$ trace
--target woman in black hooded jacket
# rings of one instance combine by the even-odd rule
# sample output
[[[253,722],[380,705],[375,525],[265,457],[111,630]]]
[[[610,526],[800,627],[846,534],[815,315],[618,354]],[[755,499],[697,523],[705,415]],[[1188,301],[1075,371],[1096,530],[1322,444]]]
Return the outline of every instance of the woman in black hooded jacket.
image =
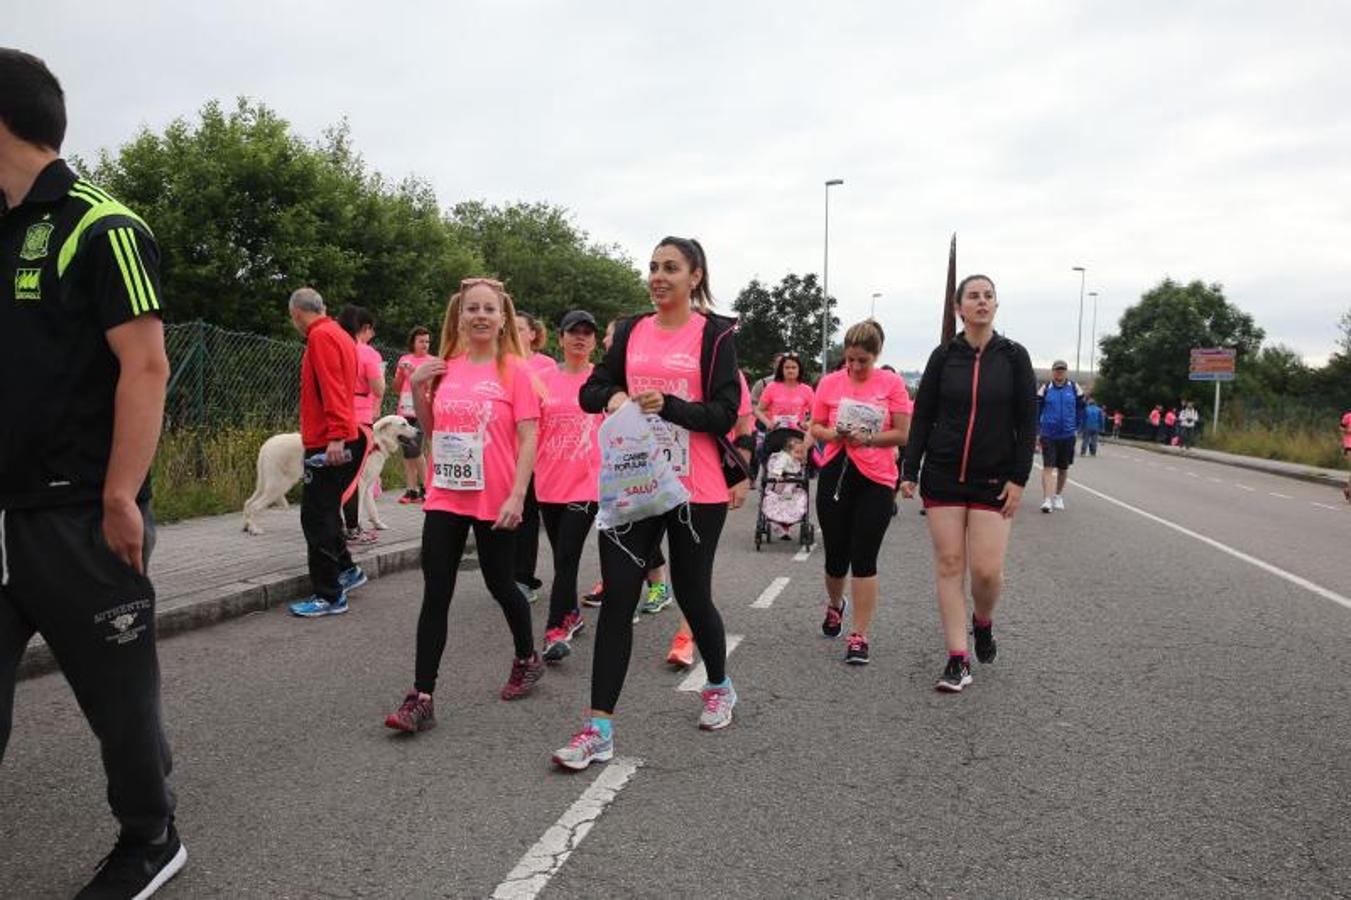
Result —
[[[965,619],[965,575],[970,571],[974,611],[972,617],[976,657],[983,663],[993,662],[997,650],[992,631],[992,615],[1002,587],[1004,559],[1012,522],[1030,471],[1037,430],[1036,380],[1026,349],[993,331],[993,321],[998,304],[992,279],[974,274],[960,283],[953,303],[965,329],[931,354],[918,389],[902,470],[902,495],[910,499],[919,487],[934,548],[938,602],[948,650],[948,662],[935,687],[956,693],[971,682]]]

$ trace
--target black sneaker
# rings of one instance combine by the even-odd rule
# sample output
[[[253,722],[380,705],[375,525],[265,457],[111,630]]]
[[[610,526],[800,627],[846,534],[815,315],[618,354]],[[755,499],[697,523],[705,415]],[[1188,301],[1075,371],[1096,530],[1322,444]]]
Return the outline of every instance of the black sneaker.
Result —
[[[155,845],[126,842],[120,839],[113,849],[100,863],[96,875],[76,896],[77,900],[132,900],[136,898],[149,898],[184,867],[187,857],[186,851],[174,827],[171,823],[165,844]]]
[[[581,605],[587,607],[601,607],[604,601],[604,595],[603,582],[597,582],[591,592],[584,594],[580,601]]]
[[[842,598],[841,605],[837,608],[830,605],[828,601],[824,620],[821,627],[823,635],[827,637],[838,637],[842,630],[843,617],[847,608],[847,599]]]
[[[847,648],[845,658],[846,663],[854,665],[865,665],[869,663],[869,647],[867,639],[863,635],[856,633],[851,633],[846,640]]]
[[[974,649],[977,660],[981,663],[993,663],[997,653],[997,644],[992,633],[992,624],[983,627],[975,624],[974,616],[972,631],[974,638]]]
[[[969,662],[966,658],[957,656],[950,656],[943,672],[937,681],[935,687],[938,691],[959,692],[973,680],[971,675]]]

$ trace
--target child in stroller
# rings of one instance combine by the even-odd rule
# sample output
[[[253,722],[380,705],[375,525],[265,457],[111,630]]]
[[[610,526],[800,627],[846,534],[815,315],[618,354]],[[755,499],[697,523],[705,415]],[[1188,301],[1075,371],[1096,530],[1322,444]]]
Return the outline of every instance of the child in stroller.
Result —
[[[791,540],[793,525],[800,525],[800,544],[809,547],[814,537],[814,530],[809,520],[810,499],[807,466],[808,445],[805,434],[796,427],[780,427],[770,432],[765,439],[766,463],[762,470],[755,542],[758,551],[763,541]]]

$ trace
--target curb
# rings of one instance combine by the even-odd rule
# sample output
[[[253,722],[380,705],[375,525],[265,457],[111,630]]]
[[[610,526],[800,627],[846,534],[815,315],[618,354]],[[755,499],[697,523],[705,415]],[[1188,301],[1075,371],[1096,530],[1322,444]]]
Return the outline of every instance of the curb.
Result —
[[[285,569],[175,597],[157,599],[155,621],[157,640],[211,625],[251,613],[265,611],[305,596],[310,588],[308,569],[303,565]],[[416,568],[420,565],[421,538],[415,538],[353,555],[353,560],[363,568],[371,580]],[[40,636],[35,636],[28,646],[18,668],[18,678],[22,680],[49,673],[58,668],[52,653]],[[459,569],[476,568],[478,564],[476,555],[466,552]]]
[[[1184,454],[1151,442],[1128,439],[1117,439],[1110,442],[1176,458],[1186,458],[1255,471],[1340,489],[1347,483],[1347,478],[1338,475],[1328,474],[1322,470],[1313,467],[1291,470],[1268,465],[1269,461],[1257,458],[1234,456],[1234,458],[1218,458],[1208,455]],[[1280,466],[1297,466],[1302,464],[1282,462]],[[1204,448],[1200,448],[1202,453],[1206,452]]]

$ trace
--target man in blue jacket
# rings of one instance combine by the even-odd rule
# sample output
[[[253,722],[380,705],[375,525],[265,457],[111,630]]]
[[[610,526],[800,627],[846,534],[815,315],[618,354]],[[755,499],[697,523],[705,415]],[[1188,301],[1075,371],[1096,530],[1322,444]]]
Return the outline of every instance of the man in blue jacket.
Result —
[[[1103,429],[1104,421],[1104,412],[1090,394],[1085,406],[1081,437],[1080,455],[1089,455],[1096,456],[1098,445],[1098,436]]]
[[[1082,390],[1067,377],[1068,366],[1064,360],[1056,360],[1052,367],[1052,380],[1038,389],[1039,434],[1043,465],[1042,481],[1044,498],[1041,508],[1043,513],[1064,509],[1063,492],[1075,451],[1076,436],[1083,425],[1085,414],[1085,398]]]

